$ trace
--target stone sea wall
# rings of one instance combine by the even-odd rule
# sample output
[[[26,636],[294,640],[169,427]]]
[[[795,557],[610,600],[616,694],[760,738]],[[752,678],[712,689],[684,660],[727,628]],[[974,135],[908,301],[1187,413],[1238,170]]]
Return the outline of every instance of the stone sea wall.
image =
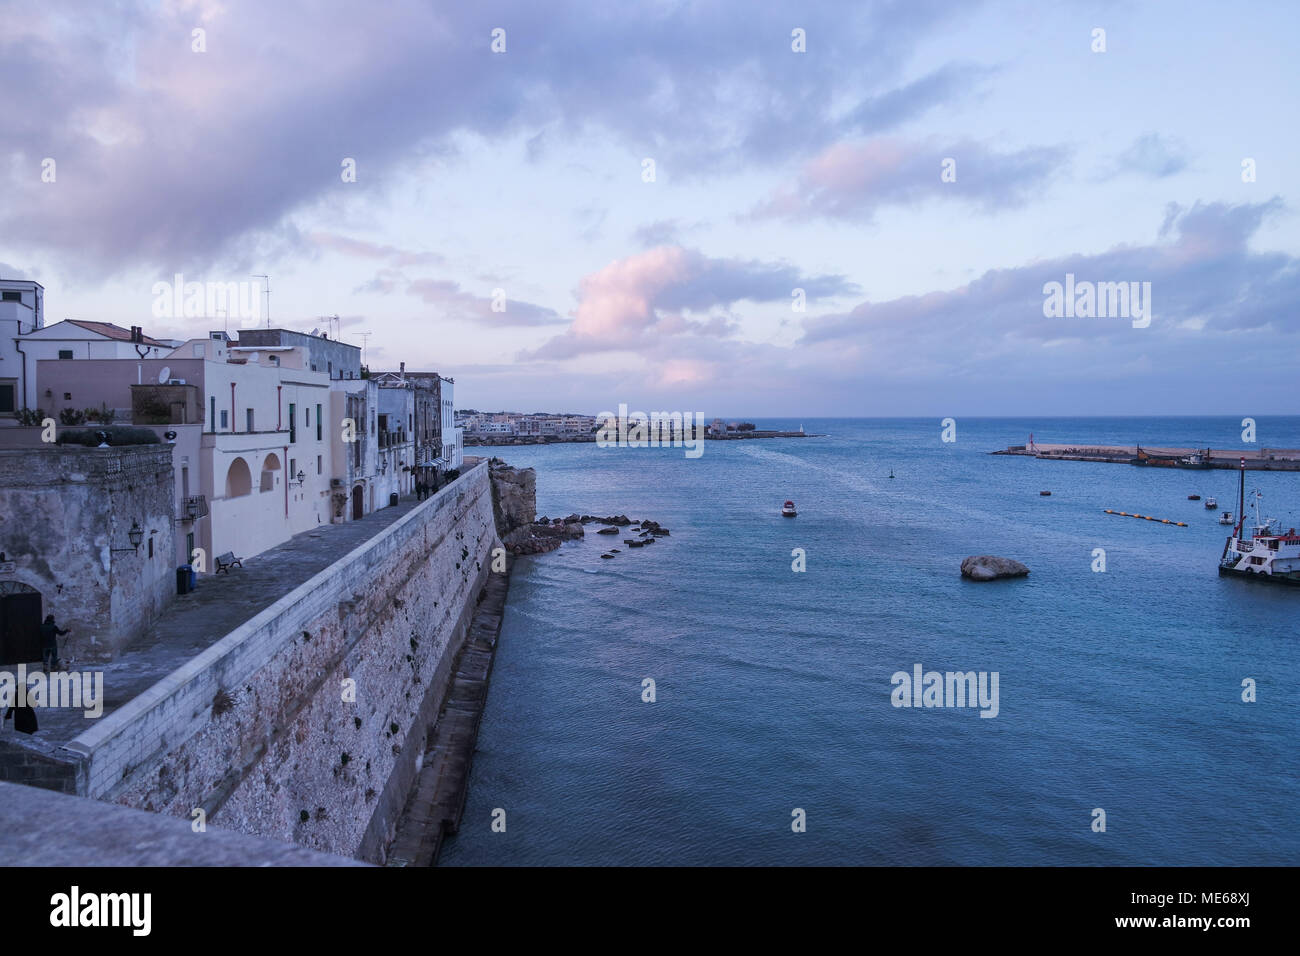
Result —
[[[481,463],[350,554],[287,595],[72,742],[68,748],[82,755],[77,790],[82,794],[189,819],[200,809],[211,824],[338,854],[382,862],[439,709],[450,672],[492,565],[492,548],[499,546],[487,463]]]

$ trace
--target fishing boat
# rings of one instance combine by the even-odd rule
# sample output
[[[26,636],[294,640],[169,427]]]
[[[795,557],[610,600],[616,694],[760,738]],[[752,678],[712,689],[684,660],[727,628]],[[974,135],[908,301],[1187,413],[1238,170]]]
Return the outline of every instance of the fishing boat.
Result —
[[[1238,521],[1226,541],[1219,565],[1219,575],[1247,577],[1254,580],[1300,587],[1300,536],[1294,527],[1282,533],[1275,519],[1263,517],[1260,508],[1263,493],[1256,491],[1254,495],[1254,520],[1249,533],[1245,533],[1244,478],[1245,462],[1242,458],[1239,480],[1239,506]]]
[[[781,511],[781,514],[786,517],[795,517],[797,513],[793,500],[786,500],[783,504]]]
[[[1216,499],[1213,497],[1207,497],[1204,503],[1204,507],[1208,510],[1216,510],[1218,507]]]
[[[1233,513],[1225,511],[1220,514],[1219,523],[1222,525],[1230,525],[1234,524]]]

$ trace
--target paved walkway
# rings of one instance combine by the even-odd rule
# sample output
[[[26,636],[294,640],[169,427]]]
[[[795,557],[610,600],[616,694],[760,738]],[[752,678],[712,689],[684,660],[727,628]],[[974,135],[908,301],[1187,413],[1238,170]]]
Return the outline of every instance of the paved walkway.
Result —
[[[104,711],[100,719],[127,702],[275,602],[423,503],[409,494],[393,505],[340,525],[329,524],[298,535],[283,544],[244,561],[244,565],[218,575],[200,575],[196,590],[175,600],[146,634],[124,650],[118,659],[105,663],[70,664],[69,670],[103,671]],[[31,736],[14,731],[9,720],[0,732],[5,740],[66,758],[58,748],[89,728],[94,718],[87,718],[80,709],[36,708],[39,730]]]

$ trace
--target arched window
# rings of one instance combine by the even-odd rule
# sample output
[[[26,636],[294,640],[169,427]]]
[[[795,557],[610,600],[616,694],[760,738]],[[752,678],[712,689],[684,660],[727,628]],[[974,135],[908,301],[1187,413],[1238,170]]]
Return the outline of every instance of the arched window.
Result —
[[[245,460],[237,456],[231,463],[227,473],[225,494],[227,498],[243,496],[251,493],[251,473]]]
[[[279,471],[281,467],[280,460],[276,454],[271,453],[266,456],[260,478],[260,491],[264,492],[273,490],[274,486],[275,472]]]

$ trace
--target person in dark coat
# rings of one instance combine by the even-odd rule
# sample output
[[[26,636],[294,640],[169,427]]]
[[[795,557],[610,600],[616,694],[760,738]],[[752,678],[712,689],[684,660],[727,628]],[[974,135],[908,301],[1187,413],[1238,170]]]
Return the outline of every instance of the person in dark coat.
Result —
[[[53,614],[48,614],[40,627],[42,643],[43,661],[47,673],[55,669],[58,663],[57,644],[57,637],[70,633],[65,629],[58,628]]]
[[[19,732],[30,734],[36,733],[38,726],[34,708],[30,706],[10,706],[3,717],[5,721],[14,719],[14,729]]]

